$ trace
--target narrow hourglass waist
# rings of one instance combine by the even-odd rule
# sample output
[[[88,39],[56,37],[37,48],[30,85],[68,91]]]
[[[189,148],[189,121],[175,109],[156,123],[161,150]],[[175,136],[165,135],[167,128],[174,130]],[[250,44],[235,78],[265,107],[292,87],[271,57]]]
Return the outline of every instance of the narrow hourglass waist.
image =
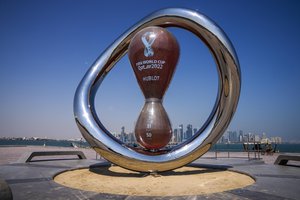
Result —
[[[152,102],[162,102],[162,99],[156,98],[147,98],[146,100],[145,98],[145,103]]]

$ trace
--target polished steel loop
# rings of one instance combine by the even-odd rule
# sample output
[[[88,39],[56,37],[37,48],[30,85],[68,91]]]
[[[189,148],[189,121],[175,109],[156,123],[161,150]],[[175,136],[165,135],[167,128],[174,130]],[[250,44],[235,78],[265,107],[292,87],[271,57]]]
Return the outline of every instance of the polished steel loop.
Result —
[[[83,136],[89,143],[94,150],[107,160],[118,165],[132,170],[145,172],[158,171],[165,171],[177,168],[187,164],[198,158],[208,151],[211,146],[219,139],[229,125],[237,106],[240,94],[241,78],[239,64],[235,51],[230,41],[220,27],[217,26],[212,20],[201,14],[192,10],[177,8],[170,8],[157,11],[143,19],[123,34],[109,47],[102,53],[96,61],[90,68],[81,81],[77,89],[74,99],[74,113],[76,122]],[[123,55],[127,52],[130,41],[137,32],[148,26],[174,27],[179,27],[187,30],[193,33],[201,39],[207,46],[210,50],[215,60],[218,69],[219,83],[218,93],[214,107],[209,117],[200,130],[189,140],[171,149],[155,154],[129,147],[112,136],[112,134],[106,129],[97,116],[94,105],[94,99],[98,88],[101,84],[105,77]]]

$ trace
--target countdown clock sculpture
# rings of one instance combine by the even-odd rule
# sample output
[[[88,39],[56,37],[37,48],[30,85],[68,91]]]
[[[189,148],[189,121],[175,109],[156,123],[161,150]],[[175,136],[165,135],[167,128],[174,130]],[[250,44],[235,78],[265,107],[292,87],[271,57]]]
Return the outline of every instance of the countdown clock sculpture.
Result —
[[[76,91],[74,99],[74,114],[76,122],[83,136],[95,151],[109,161],[127,169],[144,172],[155,172],[171,170],[187,164],[198,158],[208,151],[213,144],[220,138],[228,126],[235,112],[239,99],[241,83],[241,78],[239,64],[235,51],[230,41],[220,27],[206,16],[189,9],[172,8],[158,11],[148,16],[139,22],[122,35],[103,52],[82,79]],[[206,44],[214,58],[218,69],[219,84],[218,93],[214,107],[206,121],[194,136],[187,141],[172,148],[164,148],[169,141],[172,134],[172,130],[168,116],[162,105],[162,98],[172,78],[179,55],[179,46],[173,35],[165,29],[167,27],[179,27],[187,30],[195,34]],[[128,146],[112,136],[99,119],[95,111],[94,102],[95,95],[102,82],[110,71],[122,56],[124,56],[127,52],[138,83],[145,97],[145,104],[139,117],[135,129],[135,134],[138,142],[144,148],[135,148]]]

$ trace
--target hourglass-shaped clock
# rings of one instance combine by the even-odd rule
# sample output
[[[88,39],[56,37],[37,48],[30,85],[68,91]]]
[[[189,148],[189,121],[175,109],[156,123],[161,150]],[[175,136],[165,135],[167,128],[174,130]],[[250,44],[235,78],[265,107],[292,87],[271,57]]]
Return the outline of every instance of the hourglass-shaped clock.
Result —
[[[179,55],[179,46],[174,36],[166,29],[159,27],[151,26],[153,27],[148,27],[138,32],[131,41],[128,51],[128,55],[137,80],[145,98],[145,104],[137,120],[135,128],[135,135],[138,143],[146,149],[154,151],[158,150],[166,146],[169,142],[172,136],[172,130],[170,121],[166,112],[162,104],[163,97],[169,85],[175,70]]]
[[[193,10],[178,8],[169,8],[154,12],[134,25],[123,34],[103,52],[90,68],[78,86],[74,99],[74,114],[76,122],[84,138],[88,141],[92,148],[107,160],[127,169],[143,172],[167,171],[178,168],[195,160],[207,152],[212,145],[216,143],[228,126],[236,110],[241,90],[241,77],[239,63],[234,47],[222,29],[214,22],[204,15]],[[213,109],[205,122],[193,137],[182,144],[172,148],[164,148],[172,136],[172,130],[169,118],[162,105],[162,99],[171,80],[179,57],[179,47],[174,37],[165,29],[159,27],[179,27],[192,33],[207,45],[215,61],[219,79],[218,92]],[[121,58],[127,50],[135,74],[139,85],[146,99],[145,104],[137,121],[135,129],[136,138],[142,148],[133,148],[116,140],[100,120],[95,110],[94,99],[98,89],[107,75]]]

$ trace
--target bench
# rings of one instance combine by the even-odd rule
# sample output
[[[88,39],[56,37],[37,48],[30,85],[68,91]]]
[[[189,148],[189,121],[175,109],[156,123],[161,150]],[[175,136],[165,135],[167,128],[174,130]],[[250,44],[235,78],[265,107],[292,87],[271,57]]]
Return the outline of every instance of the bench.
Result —
[[[300,161],[300,155],[279,155],[274,163],[274,164],[281,165],[286,165],[289,160],[296,161]]]
[[[43,156],[59,156],[70,155],[74,155],[78,156],[79,159],[86,159],[86,157],[82,151],[36,151],[34,152],[30,152],[23,154],[23,155],[18,161],[18,163],[23,163],[32,162],[32,160],[34,157]]]

